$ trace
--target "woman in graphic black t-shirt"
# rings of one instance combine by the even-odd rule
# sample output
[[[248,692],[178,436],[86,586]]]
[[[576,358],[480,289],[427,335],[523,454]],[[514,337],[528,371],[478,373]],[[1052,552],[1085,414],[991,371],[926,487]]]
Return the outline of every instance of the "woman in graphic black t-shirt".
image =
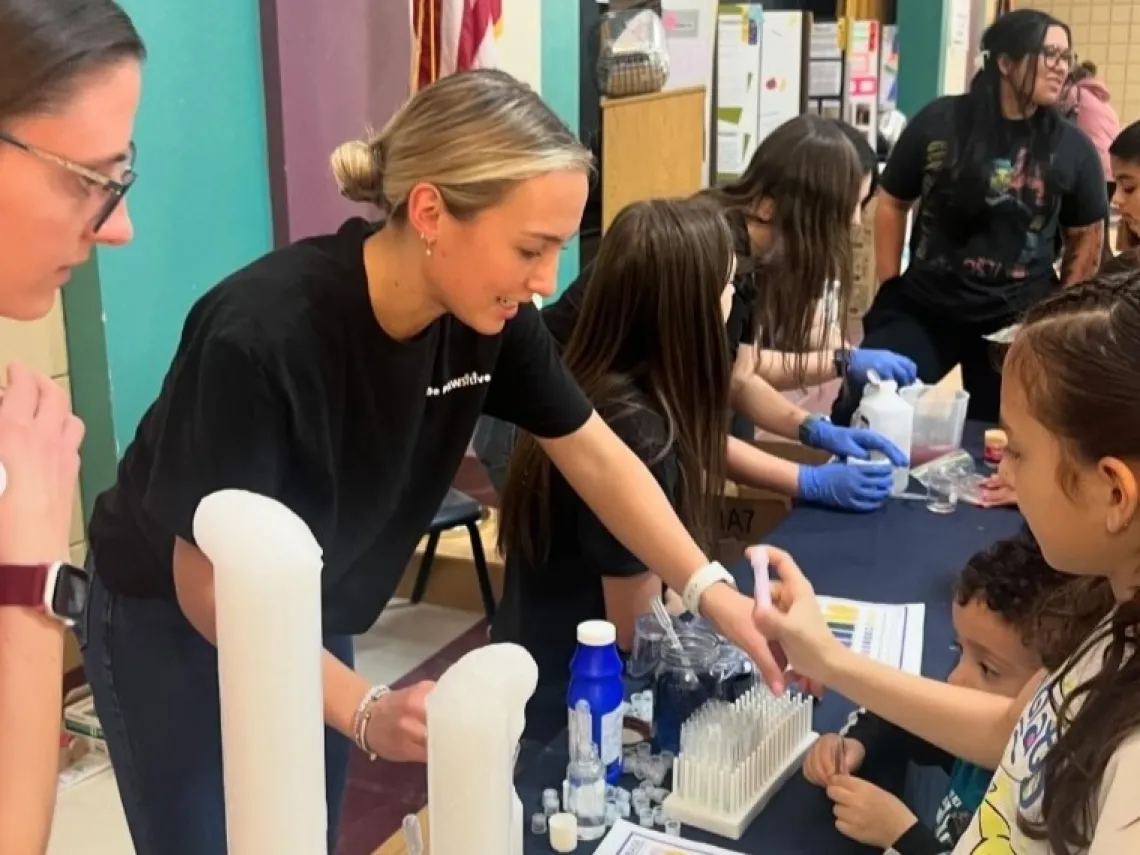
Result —
[[[875,226],[877,276],[882,285],[864,321],[866,347],[891,349],[914,359],[921,380],[933,384],[960,363],[972,417],[992,422],[997,420],[1000,379],[987,337],[1014,323],[1020,314],[1059,285],[1054,267],[1056,235],[1063,237],[1060,285],[1075,284],[1094,274],[1100,259],[1107,202],[1100,159],[1084,134],[1062,118],[1055,109],[1073,58],[1068,27],[1040,11],[1025,9],[1004,15],[985,32],[982,45],[984,63],[966,95],[942,98],[925,107],[907,127],[893,151],[882,179]],[[832,415],[837,423],[847,424],[858,402],[859,390],[847,389],[837,402]],[[909,213],[915,204],[909,266],[900,274],[902,249]]]
[[[220,488],[244,489],[280,500],[306,521],[322,548],[326,786],[331,850],[351,745],[392,760],[424,759],[426,683],[390,693],[352,670],[352,636],[368,629],[382,610],[454,477],[481,411],[526,429],[604,523],[665,581],[750,652],[776,686],[783,678],[752,622],[753,601],[736,592],[726,571],[709,560],[679,522],[654,476],[599,418],[565,369],[530,299],[553,290],[561,247],[577,230],[586,195],[590,156],[534,93],[501,71],[451,75],[422,90],[371,141],[347,145],[334,155],[334,170],[345,196],[386,210],[384,228],[352,219],[337,232],[271,252],[211,290],[192,308],[163,388],[124,455],[115,486],[99,497],[88,532],[94,571],[85,662],[136,850],[142,855],[220,855],[226,846],[213,605],[213,569],[193,542],[192,519],[201,499]],[[272,591],[250,608],[272,608]]]
[[[733,239],[724,219],[703,201],[656,201],[634,203],[618,214],[602,242],[580,314],[564,350],[564,363],[601,416],[652,472],[684,525],[705,544],[719,495],[707,485],[723,483],[730,374],[729,355],[722,330],[733,298]],[[579,622],[605,618],[616,625],[619,649],[629,650],[636,615],[649,611],[649,601],[663,591],[659,580],[616,539],[576,494],[535,441],[524,434],[516,445],[502,499],[499,545],[507,560],[503,597],[492,630],[492,640],[519,642],[531,652],[539,665],[539,688],[527,708],[527,738],[548,742],[566,723],[565,689]]]

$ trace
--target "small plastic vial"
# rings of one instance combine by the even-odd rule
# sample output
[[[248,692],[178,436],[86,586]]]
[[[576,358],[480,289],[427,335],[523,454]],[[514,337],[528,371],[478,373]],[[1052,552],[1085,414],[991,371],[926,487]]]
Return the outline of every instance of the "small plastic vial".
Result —
[[[658,806],[653,809],[652,815],[654,824],[659,826],[663,826],[665,821],[664,809],[660,806]]]
[[[680,837],[681,827],[680,821],[675,819],[666,819],[664,826],[664,830],[667,835],[674,837]]]
[[[631,792],[623,787],[616,787],[614,795],[614,801],[620,804],[621,802],[629,803],[631,800]]]
[[[639,813],[639,825],[642,827],[651,828],[654,824],[653,812],[650,810]]]
[[[617,805],[619,816],[623,819],[629,819],[632,812],[631,803],[627,800],[625,801],[619,801]]]
[[[617,804],[611,802],[606,804],[605,811],[605,823],[607,827],[611,827],[616,824],[620,816],[618,806]]]
[[[542,794],[542,806],[544,814],[548,817],[556,813],[560,813],[560,803],[559,796],[556,790],[552,789],[545,789]]]
[[[533,834],[540,835],[546,835],[548,828],[548,823],[547,814],[543,812],[538,812],[531,817],[530,829]]]

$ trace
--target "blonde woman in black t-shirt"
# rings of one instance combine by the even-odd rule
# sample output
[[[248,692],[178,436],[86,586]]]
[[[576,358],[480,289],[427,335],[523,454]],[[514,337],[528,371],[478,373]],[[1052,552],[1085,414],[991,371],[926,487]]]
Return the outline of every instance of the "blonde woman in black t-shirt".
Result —
[[[131,239],[131,226],[120,200],[130,183],[131,136],[138,99],[143,45],[125,13],[111,0],[0,0],[0,317],[18,321],[38,320],[51,310],[72,270],[86,261],[96,245],[118,245]],[[72,414],[67,394],[53,380],[23,366],[10,365],[0,406],[0,851],[6,855],[42,855],[47,846],[59,770],[59,728],[64,622],[81,615],[82,575],[58,564],[66,561],[84,425]]]
[[[353,669],[352,637],[370,628],[394,592],[406,565],[444,498],[482,411],[527,430],[607,527],[658,575],[747,650],[776,685],[784,679],[752,621],[753,605],[686,532],[652,474],[597,415],[562,365],[531,298],[553,293],[561,250],[579,228],[591,166],[589,154],[533,91],[500,71],[453,74],[421,90],[374,137],[339,148],[331,164],[344,196],[380,208],[381,222],[350,219],[335,232],[273,251],[209,290],[191,309],[163,387],[124,454],[115,486],[98,498],[89,529],[93,580],[85,664],[138,855],[222,855],[226,846],[214,624],[214,570],[194,542],[191,520],[202,497],[222,488],[240,488],[278,499],[303,518],[322,547],[326,799],[332,850],[351,746],[396,762],[425,759],[427,682],[397,691],[371,685]]]

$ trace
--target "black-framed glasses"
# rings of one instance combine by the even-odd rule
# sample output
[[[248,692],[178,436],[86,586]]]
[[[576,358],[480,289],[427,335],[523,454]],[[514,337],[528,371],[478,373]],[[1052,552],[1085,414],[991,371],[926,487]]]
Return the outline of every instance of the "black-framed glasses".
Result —
[[[1078,60],[1077,54],[1069,48],[1064,48],[1054,45],[1046,45],[1041,50],[1041,54],[1047,67],[1051,69],[1055,69],[1063,63],[1068,68],[1074,68]]]
[[[116,179],[36,146],[24,142],[0,131],[0,142],[9,144],[45,161],[52,163],[80,177],[91,186],[101,190],[107,195],[92,223],[92,231],[97,233],[116,209],[137,178],[134,168],[136,153],[135,143],[130,143],[125,168],[120,178]]]

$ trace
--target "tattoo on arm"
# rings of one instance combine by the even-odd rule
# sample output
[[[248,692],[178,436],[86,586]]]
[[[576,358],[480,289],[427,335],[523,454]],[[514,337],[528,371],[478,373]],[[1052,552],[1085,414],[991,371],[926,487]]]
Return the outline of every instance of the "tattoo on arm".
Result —
[[[1096,274],[1102,258],[1104,243],[1104,225],[1102,221],[1085,227],[1065,229],[1063,239],[1063,250],[1060,276],[1062,285],[1066,287],[1086,281]]]

